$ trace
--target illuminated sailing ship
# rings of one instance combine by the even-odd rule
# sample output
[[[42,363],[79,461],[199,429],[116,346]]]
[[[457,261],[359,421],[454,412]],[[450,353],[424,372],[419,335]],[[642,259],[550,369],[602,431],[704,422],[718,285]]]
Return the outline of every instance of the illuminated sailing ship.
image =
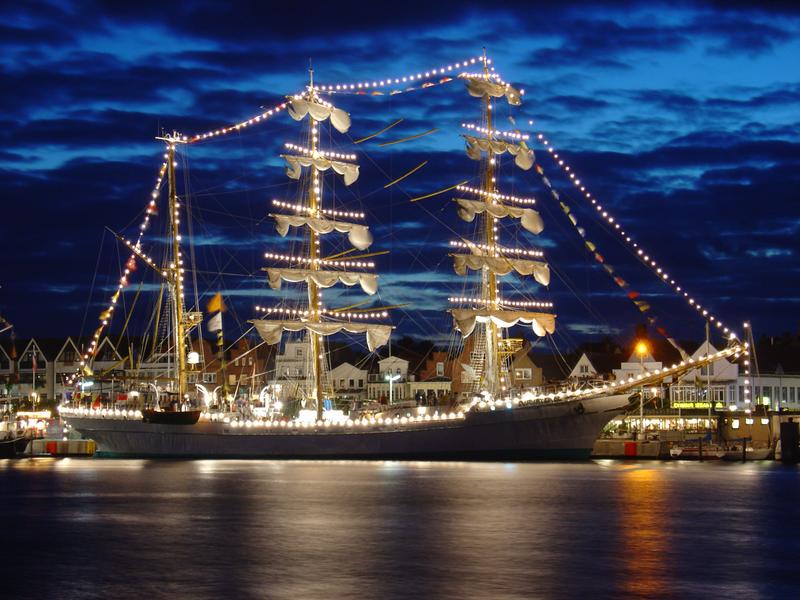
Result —
[[[344,133],[350,128],[350,114],[322,99],[312,79],[304,92],[289,99],[286,108],[294,121],[305,122],[304,146],[287,144],[286,174],[299,185],[296,204],[276,200],[275,205],[292,212],[272,214],[279,235],[285,237],[292,228],[303,234],[299,252],[267,255],[290,264],[265,269],[270,287],[276,291],[285,282],[306,285],[306,306],[263,308],[264,318],[251,320],[266,344],[278,344],[285,332],[303,332],[311,350],[311,384],[303,398],[306,408],[298,418],[259,418],[205,408],[197,421],[189,424],[170,423],[134,410],[63,407],[62,415],[73,428],[95,441],[100,454],[128,456],[307,458],[551,458],[588,457],[601,428],[628,406],[631,394],[640,388],[702,364],[679,365],[626,382],[544,395],[529,391],[513,396],[507,386],[509,359],[516,346],[506,333],[511,326],[528,324],[539,337],[553,333],[556,321],[548,303],[531,300],[509,300],[500,295],[500,278],[513,272],[547,286],[550,269],[537,250],[511,249],[500,245],[498,221],[506,219],[537,235],[544,226],[531,201],[498,191],[497,157],[509,153],[517,168],[530,169],[535,158],[520,134],[496,131],[492,118],[493,103],[499,99],[515,106],[522,102],[522,94],[488,70],[485,56],[482,73],[461,75],[470,96],[480,100],[482,119],[465,137],[468,156],[481,164],[480,187],[461,186],[456,201],[461,219],[476,223],[476,238],[453,242],[454,270],[463,276],[474,270],[481,276],[473,295],[454,299],[461,305],[451,310],[456,330],[465,338],[469,359],[462,367],[471,386],[454,410],[432,410],[404,416],[388,412],[356,416],[325,410],[325,339],[337,333],[365,334],[370,352],[389,341],[391,325],[372,322],[371,316],[385,316],[384,306],[372,312],[325,308],[321,290],[340,284],[358,286],[370,296],[377,291],[377,276],[361,269],[373,266],[362,259],[373,240],[362,214],[338,211],[324,202],[325,177],[341,177],[347,187],[360,176],[354,156],[321,148],[323,126]],[[177,356],[177,390],[181,400],[189,393],[186,387],[186,331],[202,318],[198,313],[181,314],[183,269],[174,178],[174,146],[187,138],[167,137],[173,260],[164,272],[173,292]],[[338,234],[345,234],[351,248],[325,256],[323,251]],[[739,353],[741,349],[732,346],[706,361]],[[151,262],[136,243],[128,243],[137,258]]]

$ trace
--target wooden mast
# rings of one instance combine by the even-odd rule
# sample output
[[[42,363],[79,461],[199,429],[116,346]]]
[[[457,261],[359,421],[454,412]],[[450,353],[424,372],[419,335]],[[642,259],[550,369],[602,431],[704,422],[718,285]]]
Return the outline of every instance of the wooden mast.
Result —
[[[486,324],[486,347],[484,359],[484,376],[494,388],[488,390],[494,395],[500,385],[501,368],[499,363],[498,328],[491,319]],[[497,301],[498,295],[497,275],[490,269],[484,266],[482,281],[482,296],[486,302],[487,309],[496,311],[499,307]],[[484,213],[484,227],[485,243],[489,251],[489,255],[493,257],[497,256],[497,239],[495,226],[496,220],[488,211]],[[484,188],[487,193],[487,202],[491,202],[491,197],[496,191],[496,177],[495,160],[491,151],[488,151],[485,165],[484,182]],[[493,140],[491,96],[486,94],[483,109],[487,130],[487,136],[488,140]],[[483,72],[488,82],[489,72],[485,47],[483,53]]]
[[[321,336],[309,329],[310,342],[313,370],[313,393],[316,405],[317,420],[321,420],[323,416],[323,387],[322,383],[323,373]],[[308,198],[310,213],[314,218],[322,218],[322,213],[320,204],[321,192],[321,179],[317,170],[312,166],[310,170],[311,176],[311,184],[308,189]],[[309,322],[321,322],[321,314],[320,291],[318,285],[309,277],[308,284]],[[320,235],[309,226],[309,269],[314,270],[319,270],[320,246]],[[316,119],[309,113],[309,134],[312,157],[317,152],[319,130]],[[314,100],[316,96],[313,83],[313,68],[309,68],[309,88],[310,100]]]
[[[179,228],[180,218],[180,204],[178,200],[175,172],[175,149],[177,143],[183,143],[183,138],[173,131],[174,134],[156,138],[167,142],[167,152],[170,222],[170,239],[172,247],[172,259],[169,265],[170,278],[172,285],[173,298],[172,307],[172,317],[174,326],[177,363],[177,389],[179,396],[179,402],[183,402],[186,392],[186,355],[183,301],[184,297],[183,276],[184,269],[180,246],[181,237]]]

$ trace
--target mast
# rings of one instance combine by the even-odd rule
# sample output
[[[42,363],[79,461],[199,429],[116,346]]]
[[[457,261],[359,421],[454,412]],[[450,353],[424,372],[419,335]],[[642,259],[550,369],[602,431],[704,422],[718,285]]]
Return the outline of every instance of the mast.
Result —
[[[478,187],[456,186],[461,195],[453,199],[458,205],[458,215],[463,221],[472,222],[478,217],[475,240],[453,241],[450,245],[464,250],[452,253],[456,273],[465,277],[469,271],[480,271],[480,285],[475,297],[451,298],[451,301],[472,306],[451,310],[457,330],[467,339],[477,328],[477,335],[471,346],[464,344],[470,351],[469,366],[462,364],[472,383],[472,392],[487,392],[493,396],[507,392],[509,387],[508,362],[513,353],[522,347],[521,340],[504,339],[503,330],[519,323],[529,324],[539,337],[555,331],[555,315],[534,310],[553,306],[550,302],[508,300],[500,295],[500,278],[513,272],[523,276],[530,275],[541,285],[548,285],[550,280],[549,265],[538,259],[544,253],[534,249],[504,247],[500,245],[498,230],[499,221],[504,218],[517,219],[522,228],[537,236],[544,229],[540,214],[531,207],[536,200],[501,193],[498,186],[498,155],[510,154],[516,167],[527,171],[534,166],[534,155],[525,142],[529,137],[517,131],[496,131],[493,115],[494,100],[503,98],[512,106],[520,106],[522,93],[503,81],[491,70],[484,50],[482,73],[463,75],[469,96],[481,99],[481,120],[477,125],[461,124],[471,132],[464,135],[467,157],[481,163]]]
[[[179,402],[183,402],[186,392],[186,360],[183,277],[184,265],[180,247],[181,238],[180,231],[180,204],[178,200],[175,171],[175,151],[177,143],[182,143],[183,139],[174,131],[173,134],[156,138],[167,142],[167,152],[170,222],[170,240],[172,255],[168,269],[173,299],[171,305],[177,370],[176,377]]]
[[[317,420],[321,420],[323,415],[323,384],[322,346],[320,336],[313,331],[309,330],[310,342],[310,349],[312,356],[313,391],[316,406]],[[312,184],[308,189],[308,199],[309,211],[313,217],[318,218],[322,216],[318,195],[321,196],[321,185],[319,173],[316,169],[311,169],[312,179]],[[312,277],[308,279],[308,297],[310,317],[310,321],[319,323],[321,319],[320,308],[320,300],[321,292]],[[309,228],[309,248],[310,270],[319,272],[320,245],[318,234],[313,228]],[[317,152],[319,127],[313,115],[309,115],[309,136],[312,155]],[[309,68],[309,94],[312,101],[317,99],[313,83],[313,68]]]
[[[494,322],[490,320],[486,324],[486,334],[485,372],[488,377],[490,391],[494,394],[501,381],[501,367],[499,363],[498,340],[498,330]],[[499,308],[497,301],[498,293],[497,275],[490,269],[486,266],[482,270],[482,288],[481,297],[486,299],[487,306],[491,311]],[[494,217],[485,211],[484,216],[484,227],[485,243],[489,250],[491,256],[497,257],[497,235]],[[497,188],[495,160],[490,151],[484,164],[484,188],[488,195],[494,194]],[[487,94],[483,99],[483,119],[486,124],[488,140],[493,140],[492,98]],[[483,53],[483,72],[484,76],[488,81],[489,73],[485,47]]]
[[[264,341],[271,345],[279,343],[284,332],[305,331],[311,352],[311,388],[306,395],[314,398],[317,421],[324,417],[324,337],[344,331],[366,334],[367,347],[371,352],[388,341],[392,326],[362,321],[373,314],[388,316],[383,307],[368,309],[359,314],[349,310],[364,303],[338,308],[328,308],[322,305],[322,289],[341,284],[348,286],[359,285],[365,294],[372,295],[377,292],[377,275],[353,270],[375,267],[373,263],[361,260],[381,253],[352,254],[353,250],[366,251],[374,240],[367,226],[353,221],[366,217],[360,212],[336,210],[323,205],[323,172],[329,172],[342,177],[345,187],[352,184],[360,177],[355,155],[321,148],[320,139],[321,126],[326,121],[341,134],[350,129],[350,115],[322,98],[314,84],[313,69],[309,69],[309,83],[304,93],[289,98],[287,112],[294,121],[309,119],[304,141],[307,145],[284,144],[289,151],[281,156],[286,162],[286,176],[301,181],[296,204],[273,200],[273,204],[296,214],[269,214],[275,221],[278,235],[285,238],[290,228],[308,228],[307,245],[297,256],[267,253],[266,258],[288,262],[289,266],[264,268],[269,285],[274,290],[280,289],[283,281],[305,285],[307,306],[288,308],[284,306],[255,308],[260,311],[280,317],[251,320]],[[326,256],[322,254],[322,242],[326,234],[345,234],[352,248]],[[311,171],[304,175],[303,168]]]

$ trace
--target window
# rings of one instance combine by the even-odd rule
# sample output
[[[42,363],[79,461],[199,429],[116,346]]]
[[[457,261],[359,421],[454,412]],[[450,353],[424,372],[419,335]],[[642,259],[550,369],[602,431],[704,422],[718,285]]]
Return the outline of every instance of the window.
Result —
[[[203,373],[202,378],[204,383],[216,384],[216,373]]]
[[[231,385],[235,385],[236,383],[236,375],[234,374],[229,374],[228,377],[228,384]]]
[[[444,376],[444,363],[442,362],[437,362],[436,365],[436,376],[440,377]]]
[[[253,358],[254,357],[250,356],[248,358],[248,366],[252,366],[253,364]]]
[[[364,381],[363,379],[359,379],[358,382],[358,388],[363,388],[364,386]]]
[[[587,365],[580,365],[579,372],[582,374],[588,374],[589,372],[589,366]]]
[[[355,387],[354,382],[355,384],[354,379],[350,379],[349,382],[349,388],[352,389]]]
[[[339,382],[339,386],[340,388],[344,388],[345,384],[345,380],[344,379],[340,379]]]
[[[296,358],[302,358],[303,356],[303,349],[301,348],[296,348],[296,350],[295,354]]]
[[[401,369],[398,367],[396,370],[396,374],[399,375],[401,374]]]
[[[530,380],[532,377],[531,368],[521,368],[519,369],[515,369],[514,374],[514,378],[517,380]]]
[[[188,383],[192,384],[197,383],[197,373],[187,373],[186,378],[187,383]]]

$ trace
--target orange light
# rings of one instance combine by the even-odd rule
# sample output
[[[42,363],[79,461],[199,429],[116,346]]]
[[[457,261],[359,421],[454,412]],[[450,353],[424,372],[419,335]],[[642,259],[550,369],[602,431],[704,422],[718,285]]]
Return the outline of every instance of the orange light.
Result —
[[[645,355],[648,351],[648,347],[646,343],[642,341],[641,341],[639,342],[638,342],[635,349],[636,353],[640,355],[641,356]]]

